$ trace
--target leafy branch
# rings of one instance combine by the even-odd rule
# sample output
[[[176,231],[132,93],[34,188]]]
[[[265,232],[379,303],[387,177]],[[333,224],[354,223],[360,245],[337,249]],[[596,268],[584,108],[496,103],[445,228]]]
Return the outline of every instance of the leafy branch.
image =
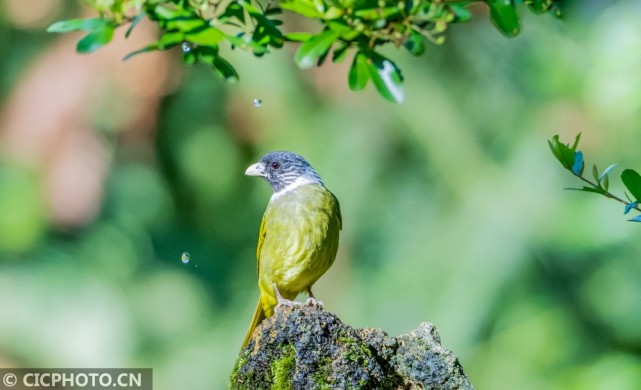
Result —
[[[555,135],[548,143],[553,154],[565,169],[569,170],[572,174],[588,185],[581,188],[566,188],[568,189],[599,194],[615,200],[625,205],[623,214],[627,214],[633,209],[640,211],[639,204],[639,200],[641,200],[641,175],[637,172],[631,169],[625,169],[621,174],[621,180],[629,192],[632,197],[625,193],[627,201],[620,197],[609,192],[609,175],[620,163],[611,164],[600,173],[596,165],[592,165],[592,173],[593,181],[588,178],[583,176],[585,165],[583,153],[577,149],[580,138],[578,133],[572,146],[568,144],[564,144],[559,141],[559,136]],[[641,213],[628,221],[641,222]]]
[[[95,18],[58,21],[48,28],[49,32],[87,31],[87,35],[78,42],[76,49],[79,53],[90,53],[110,42],[116,28],[128,25],[127,38],[140,20],[146,17],[159,26],[161,33],[158,41],[129,54],[125,59],[141,53],[181,47],[183,61],[188,64],[203,62],[212,66],[221,77],[229,81],[236,81],[239,77],[235,69],[219,52],[221,46],[248,51],[259,58],[273,49],[279,49],[287,42],[301,42],[294,57],[298,66],[303,69],[322,65],[331,54],[331,61],[337,63],[346,60],[348,52],[354,53],[348,76],[348,86],[355,91],[363,90],[370,81],[381,95],[389,101],[402,102],[404,98],[403,75],[396,63],[378,52],[382,46],[391,44],[398,48],[403,47],[416,57],[425,53],[425,41],[441,44],[450,25],[465,22],[472,18],[471,5],[480,2],[489,8],[491,21],[498,30],[508,37],[516,36],[521,30],[518,9],[522,3],[535,14],[550,13],[560,18],[560,0],[282,0],[278,1],[266,0],[83,0],[99,14]],[[308,32],[285,33],[281,30],[282,20],[278,18],[285,11],[319,22],[323,30],[316,34]]]

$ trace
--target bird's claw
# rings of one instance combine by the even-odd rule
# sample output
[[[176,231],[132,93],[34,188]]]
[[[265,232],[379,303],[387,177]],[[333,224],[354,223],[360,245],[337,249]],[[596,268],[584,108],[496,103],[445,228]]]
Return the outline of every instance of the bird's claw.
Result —
[[[290,300],[282,298],[279,298],[278,301],[277,305],[275,306],[275,310],[279,310],[284,307],[286,307],[293,308],[297,306],[300,306],[300,303]]]
[[[309,297],[305,302],[305,305],[308,306],[322,309],[324,306],[323,302],[318,300],[313,297]]]
[[[277,300],[277,304],[274,309],[274,310],[278,310],[282,308],[284,306],[292,308],[296,306],[300,306],[300,303],[287,299],[283,298],[276,284],[277,283],[273,283],[273,287],[275,295]]]

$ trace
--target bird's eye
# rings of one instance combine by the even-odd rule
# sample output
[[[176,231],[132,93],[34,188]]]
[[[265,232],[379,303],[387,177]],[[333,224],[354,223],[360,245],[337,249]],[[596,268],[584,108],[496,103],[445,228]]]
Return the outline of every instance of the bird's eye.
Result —
[[[279,169],[281,165],[280,164],[279,162],[272,162],[271,165],[272,169],[277,170]]]

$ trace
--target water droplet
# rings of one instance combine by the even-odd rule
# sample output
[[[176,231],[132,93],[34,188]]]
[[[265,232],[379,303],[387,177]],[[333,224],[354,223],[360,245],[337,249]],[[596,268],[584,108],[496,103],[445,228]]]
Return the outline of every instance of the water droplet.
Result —
[[[261,100],[257,98],[256,97],[253,101],[253,105],[256,107],[261,107],[262,103],[262,100]]]
[[[189,262],[190,258],[190,253],[188,252],[183,252],[181,256],[181,262],[185,264]]]
[[[181,46],[183,52],[186,52],[184,53],[191,51],[192,47],[190,43],[188,42],[183,42]]]

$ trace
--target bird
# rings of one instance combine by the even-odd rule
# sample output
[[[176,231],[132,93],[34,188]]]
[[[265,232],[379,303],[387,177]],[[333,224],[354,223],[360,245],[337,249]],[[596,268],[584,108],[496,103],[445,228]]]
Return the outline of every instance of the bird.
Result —
[[[273,315],[274,310],[278,305],[293,306],[293,301],[302,291],[308,294],[307,304],[313,306],[323,305],[314,296],[311,289],[314,284],[332,265],[337,253],[342,222],[340,206],[336,197],[324,184],[319,175],[302,156],[288,151],[274,151],[266,154],[260,158],[258,162],[248,167],[244,174],[264,178],[273,190],[260,226],[256,256],[260,297],[244,341],[241,350],[247,346],[255,329],[264,319]]]

